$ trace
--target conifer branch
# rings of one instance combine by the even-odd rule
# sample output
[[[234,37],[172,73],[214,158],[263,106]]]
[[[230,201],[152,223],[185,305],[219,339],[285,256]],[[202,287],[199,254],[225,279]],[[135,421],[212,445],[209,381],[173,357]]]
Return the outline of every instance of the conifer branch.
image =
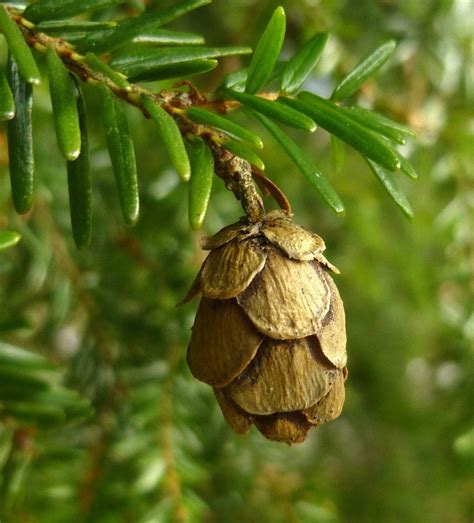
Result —
[[[73,45],[61,38],[53,37],[37,30],[36,25],[21,16],[12,9],[7,7],[8,12],[22,32],[28,45],[37,51],[44,53],[49,49],[53,49],[61,59],[68,70],[76,75],[84,82],[91,85],[105,84],[116,97],[141,111],[148,120],[150,115],[143,103],[145,97],[150,98],[172,116],[180,129],[183,138],[200,137],[206,140],[212,151],[217,165],[216,172],[225,182],[226,186],[242,204],[251,221],[261,218],[264,212],[263,202],[256,190],[252,177],[247,174],[252,172],[251,163],[239,157],[218,143],[224,143],[225,136],[213,127],[195,123],[184,115],[185,111],[192,107],[215,107],[223,113],[241,106],[239,102],[226,100],[218,97],[211,101],[198,91],[190,81],[176,82],[174,91],[164,90],[156,92],[134,83],[130,83],[123,77],[127,87],[119,85],[106,75],[93,69],[87,64],[86,57],[75,50]],[[276,95],[272,93],[263,93],[262,98],[274,99]],[[183,86],[188,87],[188,92],[176,89]],[[276,198],[278,205],[284,200]],[[278,187],[278,193],[284,194]],[[117,71],[117,76],[123,76]]]
[[[115,28],[95,22],[72,21],[53,24],[44,21],[48,14],[71,16],[98,5],[89,3],[83,8],[72,4],[36,3],[22,11],[2,6],[4,33],[9,35],[13,58],[19,61],[16,76],[28,84],[40,81],[29,47],[48,54],[48,75],[54,77],[55,67],[62,79],[51,91],[57,138],[68,165],[68,174],[73,234],[78,247],[88,246],[91,233],[91,192],[90,175],[81,178],[80,170],[89,171],[87,137],[79,148],[80,137],[87,133],[84,104],[74,78],[98,88],[102,98],[103,118],[107,133],[107,143],[115,175],[125,224],[134,225],[139,215],[139,192],[133,143],[121,102],[136,107],[145,117],[154,121],[172,164],[183,181],[190,180],[192,170],[196,171],[189,190],[189,221],[191,228],[200,228],[205,217],[211,192],[213,174],[217,174],[240,201],[250,221],[260,221],[265,212],[262,198],[257,191],[257,186],[264,196],[271,196],[282,209],[291,215],[291,205],[282,190],[263,173],[264,163],[254,149],[263,147],[263,142],[257,134],[225,117],[228,112],[240,107],[269,132],[331,209],[338,215],[344,214],[344,205],[338,194],[301,147],[278,124],[292,127],[307,132],[314,132],[318,125],[359,152],[389,195],[408,218],[412,216],[411,208],[392,175],[398,170],[413,178],[417,176],[409,162],[397,151],[392,143],[403,144],[412,130],[364,108],[343,106],[344,99],[355,92],[384,65],[395,49],[394,41],[386,42],[358,64],[335,89],[330,99],[308,92],[297,92],[317,63],[328,39],[328,33],[319,33],[311,39],[286,63],[278,60],[285,33],[285,13],[281,7],[276,9],[257,45],[249,67],[228,75],[218,89],[208,97],[200,93],[189,79],[178,81],[170,92],[167,88],[157,92],[135,83],[192,74],[201,74],[218,63],[209,59],[232,54],[246,54],[249,48],[190,47],[153,49],[140,43],[147,34],[140,34],[140,23],[151,28],[158,20],[160,25],[204,4],[207,0],[182,0],[170,9],[146,12],[119,22],[107,22]],[[10,168],[16,210],[23,214],[32,206],[33,186],[33,157],[31,141],[27,145],[31,161],[25,170]],[[17,137],[23,129],[31,135],[31,111],[24,111],[16,126],[12,124],[12,143],[11,166],[22,165],[18,158],[24,156]],[[81,27],[85,25],[90,31],[86,36],[63,38],[56,36],[58,29]],[[27,85],[23,95],[17,97],[18,106],[31,107],[31,85]],[[12,104],[5,103],[4,118],[13,118]],[[90,50],[112,54],[107,63]],[[277,79],[279,88],[266,92],[267,84]],[[79,164],[71,164],[78,154],[83,159]],[[76,92],[77,108],[70,101]],[[186,148],[194,159],[191,166]],[[70,121],[81,121],[71,129]],[[341,149],[333,148],[333,154],[341,154]],[[130,47],[121,48],[124,42],[130,42]],[[202,40],[190,39],[196,45]]]

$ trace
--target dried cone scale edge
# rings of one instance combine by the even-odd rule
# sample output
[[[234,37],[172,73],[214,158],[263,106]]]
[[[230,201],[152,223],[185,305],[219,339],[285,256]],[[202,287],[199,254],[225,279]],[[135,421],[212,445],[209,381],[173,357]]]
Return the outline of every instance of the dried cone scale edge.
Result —
[[[213,300],[206,298],[202,298],[192,330],[192,336],[187,355],[187,361],[193,375],[198,379],[215,387],[221,387],[229,383],[246,368],[255,355],[264,338],[262,334],[258,332],[233,300]]]
[[[231,383],[226,388],[230,397],[242,408],[251,414],[268,415],[277,412],[288,412],[306,409],[315,404],[328,393],[336,376],[336,370],[322,354],[315,336],[298,340],[278,341],[266,339],[258,351],[256,356],[245,370]]]
[[[243,292],[249,285],[257,274],[261,272],[265,264],[267,256],[265,249],[254,240],[242,241],[233,240],[211,251],[203,264],[200,277],[200,285],[204,297],[224,300],[235,297]]]
[[[274,414],[269,416],[255,417],[255,424],[258,430],[268,439],[275,441],[284,442],[290,445],[296,443],[301,443],[306,439],[308,431],[313,426],[299,411],[290,413]]]
[[[303,413],[307,419],[312,424],[317,425],[328,422],[338,417],[341,413],[345,398],[345,389],[344,384],[347,374],[344,370],[339,370],[331,388],[325,396],[314,405],[307,409],[303,410]]]
[[[215,395],[224,417],[227,422],[233,429],[237,433],[243,435],[247,434],[252,426],[253,416],[251,416],[232,401],[222,389],[215,388],[214,391]]]
[[[275,339],[297,339],[316,334],[321,326],[322,320],[330,309],[330,292],[328,283],[322,275],[324,271],[321,267],[310,262],[292,260],[281,255],[278,249],[269,249],[267,261],[263,269],[254,279],[247,289],[237,297],[237,301],[258,330],[268,336]]]

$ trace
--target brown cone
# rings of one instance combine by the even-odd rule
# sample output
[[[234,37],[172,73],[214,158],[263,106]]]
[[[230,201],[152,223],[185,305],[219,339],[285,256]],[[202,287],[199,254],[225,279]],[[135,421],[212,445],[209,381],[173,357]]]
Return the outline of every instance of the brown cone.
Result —
[[[202,291],[203,296],[194,324],[188,352],[188,363],[194,376],[214,387],[216,397],[227,422],[239,434],[247,434],[252,424],[268,439],[290,443],[303,442],[310,428],[338,417],[344,402],[344,383],[346,376],[346,339],[344,307],[338,291],[328,271],[339,272],[324,256],[325,242],[317,235],[292,223],[290,218],[282,211],[274,211],[266,216],[262,223],[250,224],[242,220],[203,240],[202,247],[211,251],[185,300]]]

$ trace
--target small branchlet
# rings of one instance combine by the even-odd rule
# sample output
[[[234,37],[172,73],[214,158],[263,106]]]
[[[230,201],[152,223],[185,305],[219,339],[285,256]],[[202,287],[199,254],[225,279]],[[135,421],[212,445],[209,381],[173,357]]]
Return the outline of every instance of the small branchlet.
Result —
[[[139,109],[145,117],[154,121],[172,164],[184,182],[192,178],[191,167],[183,141],[191,148],[202,139],[213,155],[215,172],[240,201],[251,222],[259,222],[265,211],[258,188],[264,196],[271,196],[284,211],[291,215],[291,206],[283,191],[263,173],[265,164],[253,148],[263,148],[263,142],[256,133],[237,124],[226,114],[240,107],[269,132],[331,209],[338,215],[344,214],[344,205],[338,194],[300,146],[277,124],[282,124],[307,132],[314,132],[318,125],[359,152],[390,196],[409,218],[412,214],[409,203],[397,186],[393,173],[398,170],[413,178],[417,175],[407,160],[401,156],[392,143],[403,144],[412,131],[402,125],[362,108],[344,106],[344,100],[359,90],[362,84],[377,73],[395,50],[395,42],[386,42],[359,63],[337,86],[329,99],[298,91],[319,60],[329,36],[326,32],[315,35],[286,62],[278,62],[286,26],[284,9],[277,7],[255,50],[249,68],[228,75],[215,93],[205,97],[188,79],[179,80],[171,90],[155,91],[138,83],[204,73],[217,65],[216,57],[249,53],[249,48],[202,47],[203,39],[183,35],[177,47],[150,47],[150,28],[166,23],[204,4],[206,0],[183,0],[172,7],[148,12],[116,22],[101,23],[70,19],[83,11],[80,5],[54,6],[38,3],[22,11],[13,7],[0,6],[0,32],[6,34],[13,60],[18,61],[21,83],[34,84],[39,83],[39,75],[30,48],[51,55],[51,50],[60,58],[64,69],[62,73],[64,92],[71,91],[66,72],[88,84],[106,88],[113,97]],[[205,175],[190,184],[190,198],[200,218],[189,222],[193,228],[200,227],[206,213],[211,187]],[[133,150],[129,147],[128,157],[130,169],[121,169],[117,162],[112,161],[120,192],[132,186],[137,196]],[[114,117],[104,114],[104,120],[117,129],[127,129],[124,110],[112,102],[106,106],[114,109]],[[12,119],[14,115],[11,103],[4,103],[4,119]],[[56,128],[64,130],[58,123],[60,116],[53,106]],[[111,157],[118,154],[113,150],[115,141],[108,144]],[[338,166],[342,163],[341,147],[332,150],[339,155]],[[47,22],[49,15],[66,21]],[[68,143],[67,136],[57,136],[60,143]],[[264,90],[271,83],[279,85],[278,89]],[[0,82],[3,91],[11,89],[6,82]],[[12,100],[11,93],[5,92],[4,100]],[[138,215],[131,220],[124,216],[127,224],[134,223]],[[73,154],[66,147],[66,160]],[[29,206],[21,206],[21,212],[29,211]],[[125,201],[127,195],[121,194],[121,201]],[[154,21],[148,26],[147,17]],[[200,187],[204,179],[207,185]]]

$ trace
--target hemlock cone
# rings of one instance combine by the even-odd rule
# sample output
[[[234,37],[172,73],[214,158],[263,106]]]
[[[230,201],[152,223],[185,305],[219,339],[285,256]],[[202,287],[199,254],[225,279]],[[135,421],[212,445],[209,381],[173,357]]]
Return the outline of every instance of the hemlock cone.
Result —
[[[210,251],[184,302],[202,291],[202,298],[193,327],[187,358],[191,371],[196,378],[212,386],[225,419],[237,433],[246,434],[253,423],[266,438],[289,443],[303,442],[310,428],[334,419],[340,414],[345,398],[344,383],[347,375],[345,317],[342,300],[328,271],[339,272],[322,254],[325,248],[323,240],[315,234],[292,223],[290,217],[282,211],[275,211],[266,215],[262,223],[250,224],[242,220],[223,229],[213,236],[202,240],[202,248]]]

